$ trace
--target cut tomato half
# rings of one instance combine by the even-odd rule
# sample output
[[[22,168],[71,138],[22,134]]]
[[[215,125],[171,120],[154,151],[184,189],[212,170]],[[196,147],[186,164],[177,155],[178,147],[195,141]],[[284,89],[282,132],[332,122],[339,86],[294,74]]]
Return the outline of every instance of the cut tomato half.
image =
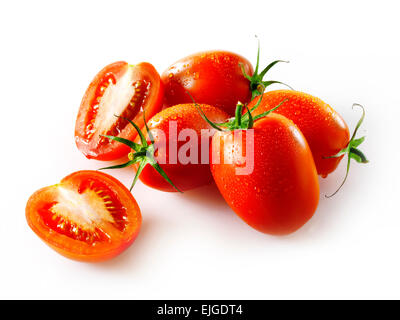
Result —
[[[40,189],[31,196],[26,207],[26,217],[29,226],[44,242],[61,254],[72,259],[90,262],[106,260],[118,255],[132,243],[138,234],[142,220],[140,210],[134,198],[127,188],[114,178],[107,174],[95,171],[78,171],[66,177],[58,184]]]
[[[127,62],[116,62],[107,66],[99,72],[89,86],[82,100],[75,126],[75,139],[78,149],[88,158],[100,160],[115,160],[128,154],[130,150],[126,145],[111,141],[101,135],[111,135],[133,140],[137,134],[133,127],[128,124],[130,119],[140,127],[144,126],[143,117],[143,111],[148,119],[162,108],[163,96],[163,86],[159,74],[151,64],[145,62],[130,66]]]

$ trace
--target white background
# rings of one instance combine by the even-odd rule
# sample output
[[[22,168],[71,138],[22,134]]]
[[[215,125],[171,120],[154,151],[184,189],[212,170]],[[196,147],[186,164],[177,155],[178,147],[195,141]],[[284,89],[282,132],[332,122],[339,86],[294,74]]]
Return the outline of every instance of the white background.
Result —
[[[76,1],[7,1],[0,4],[1,171],[0,232],[0,298],[170,298],[239,298],[400,298],[400,277],[399,142],[400,92],[399,85],[400,59],[398,4],[388,1],[214,1]],[[353,164],[347,184],[333,199],[325,199],[323,195],[334,191],[344,175],[344,161],[336,172],[321,182],[321,201],[315,216],[298,233],[285,237],[274,237],[262,234],[248,227],[227,206],[214,187],[206,187],[180,195],[160,192],[138,183],[133,192],[142,210],[143,225],[137,240],[124,254],[106,263],[86,264],[68,260],[48,248],[28,227],[25,221],[25,203],[34,190],[55,183],[68,174],[81,169],[97,169],[105,163],[87,160],[76,148],[73,137],[75,119],[83,93],[94,76],[103,66],[120,59],[133,64],[142,61],[151,62],[161,72],[177,59],[197,51],[212,49],[223,49],[237,52],[254,62],[257,44],[254,34],[259,36],[262,46],[261,60],[264,66],[273,59],[288,59],[291,63],[276,66],[269,77],[291,84],[296,89],[316,95],[330,104],[345,118],[352,131],[361,111],[350,109],[353,102],[365,105],[367,117],[360,133],[368,136],[361,148],[372,161],[367,165]],[[127,186],[132,181],[132,171],[128,169],[111,172]]]

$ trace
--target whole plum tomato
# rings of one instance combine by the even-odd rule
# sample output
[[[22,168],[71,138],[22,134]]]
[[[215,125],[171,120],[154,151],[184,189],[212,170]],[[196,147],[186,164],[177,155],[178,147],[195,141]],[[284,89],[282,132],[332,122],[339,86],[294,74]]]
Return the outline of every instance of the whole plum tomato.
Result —
[[[180,191],[185,191],[208,184],[212,181],[209,163],[209,148],[212,136],[216,130],[203,120],[198,110],[198,105],[192,103],[177,105],[163,110],[149,120],[141,131],[133,122],[140,134],[135,141],[124,140],[118,137],[107,137],[112,140],[116,140],[128,146],[132,149],[127,163],[109,168],[119,168],[132,165],[136,173],[131,189],[138,178],[145,184],[156,189],[169,192]],[[225,122],[229,117],[224,111],[213,106],[203,104],[199,105],[205,113],[213,122]]]
[[[259,51],[258,51],[256,68],[254,72],[250,62],[246,59],[238,54],[226,51],[206,51],[190,55],[179,60],[170,66],[167,70],[162,73],[161,78],[165,88],[164,101],[164,107],[169,107],[177,104],[188,103],[192,102],[192,98],[198,103],[202,103],[211,105],[220,108],[231,116],[233,116],[237,102],[247,103],[257,95],[262,94],[266,87],[274,83],[282,83],[278,81],[264,81],[263,78],[270,68],[282,60],[275,61],[268,65],[265,69],[258,73],[259,63]]]
[[[364,163],[368,162],[365,156],[357,147],[364,141],[364,137],[360,138],[354,137],[364,118],[365,114],[364,108],[357,104],[354,105],[362,108],[363,114],[351,138],[348,127],[342,116],[329,105],[320,99],[307,93],[291,90],[277,90],[264,93],[260,101],[258,97],[253,100],[248,106],[253,116],[256,116],[270,110],[283,101],[282,105],[273,112],[282,115],[293,121],[301,131],[306,139],[312,152],[319,176],[325,177],[336,169],[345,154],[348,154],[346,179],[350,164],[350,159],[353,159],[360,163]]]

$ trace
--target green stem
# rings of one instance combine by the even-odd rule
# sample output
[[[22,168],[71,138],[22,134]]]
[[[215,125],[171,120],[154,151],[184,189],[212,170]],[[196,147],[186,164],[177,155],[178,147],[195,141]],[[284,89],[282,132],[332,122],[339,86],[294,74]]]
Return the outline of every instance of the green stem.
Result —
[[[289,63],[289,61],[280,60],[276,60],[272,62],[259,73],[258,74],[259,69],[260,55],[260,42],[257,37],[258,42],[257,59],[254,74],[251,76],[246,73],[245,69],[243,64],[241,62],[239,65],[242,71],[244,77],[250,81],[251,98],[252,100],[257,96],[262,95],[267,87],[273,84],[281,84],[286,86],[293,90],[292,87],[282,82],[273,80],[265,81],[263,80],[265,76],[272,67],[281,62],[285,63]]]
[[[362,151],[356,148],[366,139],[363,137],[356,139],[356,134],[362,123],[365,117],[365,111],[364,107],[358,104],[353,104],[352,109],[355,105],[362,109],[362,115],[356,126],[351,138],[347,146],[336,154],[328,157],[323,157],[326,159],[333,158],[337,158],[347,154],[348,158],[347,160],[346,173],[344,178],[342,182],[338,188],[334,193],[329,196],[325,195],[326,198],[329,198],[333,196],[338,193],[338,192],[342,187],[346,181],[348,176],[351,162],[351,158],[352,159],[359,163],[368,163],[368,160]]]
[[[209,119],[201,108],[195,101],[189,92],[185,92],[190,96],[200,115],[209,125],[219,131],[247,130],[253,128],[254,122],[256,120],[266,116],[281,106],[287,99],[284,100],[274,108],[254,117],[252,116],[251,111],[255,110],[258,107],[262,100],[263,96],[261,95],[258,101],[254,107],[250,111],[246,103],[244,107],[242,103],[238,102],[235,112],[235,116],[224,123],[214,123]],[[243,114],[243,107],[246,108],[247,112]]]
[[[122,138],[114,136],[102,135],[104,137],[124,144],[131,148],[133,152],[129,154],[130,161],[119,165],[111,166],[99,169],[99,170],[123,168],[134,164],[139,163],[138,169],[136,173],[133,181],[131,185],[130,190],[132,190],[145,166],[148,164],[152,166],[173,188],[182,193],[182,191],[177,188],[154,158],[154,137],[151,132],[146,122],[145,116],[143,111],[144,122],[146,130],[150,140],[150,145],[147,141],[143,133],[140,129],[134,122],[130,120],[125,118],[135,129],[137,131],[141,141],[141,144],[136,143],[127,139]]]

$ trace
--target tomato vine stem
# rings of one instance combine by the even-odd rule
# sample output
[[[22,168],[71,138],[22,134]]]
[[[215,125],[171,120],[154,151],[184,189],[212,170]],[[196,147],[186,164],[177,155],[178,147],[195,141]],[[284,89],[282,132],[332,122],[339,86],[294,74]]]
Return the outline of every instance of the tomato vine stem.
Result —
[[[342,187],[345,183],[348,177],[351,162],[351,158],[352,159],[359,163],[368,163],[369,161],[361,150],[356,148],[365,140],[365,136],[360,138],[356,139],[356,134],[361,125],[364,120],[365,116],[365,110],[363,106],[359,104],[355,103],[352,105],[353,110],[356,105],[362,109],[362,115],[357,124],[355,128],[351,138],[347,146],[336,154],[328,157],[323,157],[326,159],[333,158],[337,158],[347,154],[348,156],[345,176],[342,182],[336,191],[330,195],[325,195],[326,198],[330,198],[337,194]]]
[[[206,115],[199,105],[195,101],[194,99],[188,91],[186,92],[192,100],[200,115],[209,125],[218,131],[226,131],[241,130],[245,130],[253,128],[254,121],[264,117],[271,113],[281,106],[285,102],[290,99],[285,99],[273,108],[261,114],[254,117],[252,116],[251,112],[255,110],[260,104],[262,100],[263,96],[261,95],[254,107],[250,110],[246,104],[244,105],[238,101],[235,112],[235,117],[228,119],[228,121],[224,123],[215,123],[208,119]],[[243,114],[244,107],[248,111]]]
[[[267,87],[273,84],[280,84],[284,85],[293,90],[295,90],[287,84],[279,81],[273,80],[265,81],[263,80],[267,72],[274,66],[278,63],[281,62],[285,63],[289,63],[289,61],[281,60],[276,60],[272,62],[259,73],[260,51],[260,42],[257,36],[256,36],[258,43],[257,58],[255,70],[252,76],[248,75],[242,63],[239,63],[239,66],[241,69],[244,77],[250,81],[251,98],[252,100],[256,97],[263,94]]]
[[[146,121],[145,117],[145,113],[143,111],[143,117],[146,130],[150,140],[150,143],[148,143],[143,133],[140,129],[134,122],[129,119],[116,115],[116,117],[120,117],[129,122],[135,129],[138,133],[140,140],[141,144],[136,143],[130,140],[119,137],[107,135],[100,135],[106,138],[125,144],[133,150],[128,156],[129,160],[128,162],[118,165],[101,168],[98,170],[114,169],[123,168],[138,163],[138,168],[135,175],[134,179],[131,185],[130,190],[131,191],[136,183],[141,173],[147,164],[151,165],[173,188],[182,193],[180,189],[176,187],[170,179],[165,172],[157,162],[154,156],[155,151],[154,144],[154,137],[149,128]]]

